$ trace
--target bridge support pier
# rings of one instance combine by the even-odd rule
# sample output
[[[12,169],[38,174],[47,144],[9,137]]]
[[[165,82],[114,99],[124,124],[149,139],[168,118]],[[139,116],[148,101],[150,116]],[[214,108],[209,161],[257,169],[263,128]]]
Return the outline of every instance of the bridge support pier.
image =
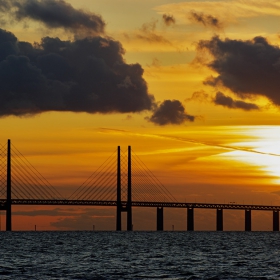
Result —
[[[187,208],[187,231],[194,231],[194,208]]]
[[[223,209],[217,209],[216,216],[216,230],[219,231],[223,231]]]
[[[250,209],[246,209],[245,212],[245,231],[251,231],[251,211]]]
[[[7,146],[7,191],[6,210],[6,231],[11,231],[12,229],[12,218],[11,207],[12,203],[11,198],[11,142],[9,138]]]
[[[163,231],[164,227],[164,220],[163,209],[165,208],[161,207],[157,207],[157,231]]]
[[[279,210],[273,210],[273,231],[279,231]]]

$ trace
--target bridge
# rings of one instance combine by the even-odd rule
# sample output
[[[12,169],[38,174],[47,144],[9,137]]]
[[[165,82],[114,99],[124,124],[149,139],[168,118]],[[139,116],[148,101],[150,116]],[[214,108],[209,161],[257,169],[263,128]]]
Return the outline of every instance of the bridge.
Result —
[[[164,227],[164,208],[185,208],[187,211],[187,231],[194,231],[194,208],[216,209],[216,231],[223,231],[223,209],[244,210],[245,216],[245,231],[251,231],[251,213],[253,210],[272,211],[272,219],[273,231],[279,231],[279,214],[280,206],[256,205],[228,203],[229,204],[208,203],[178,202],[172,195],[151,172],[135,153],[132,160],[132,149],[129,145],[127,152],[122,153],[120,147],[103,164],[73,193],[67,198],[63,197],[30,163],[8,140],[7,145],[0,145],[0,211],[6,211],[6,231],[12,231],[12,205],[37,205],[104,206],[112,206],[116,207],[116,231],[122,230],[122,212],[126,212],[127,224],[127,231],[133,230],[132,215],[132,207],[152,207],[157,208],[157,230],[162,231]]]

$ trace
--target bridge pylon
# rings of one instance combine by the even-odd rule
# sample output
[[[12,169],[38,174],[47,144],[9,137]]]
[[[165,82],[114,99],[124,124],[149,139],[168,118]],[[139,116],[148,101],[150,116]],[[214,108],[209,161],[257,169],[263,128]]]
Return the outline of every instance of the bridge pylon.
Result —
[[[121,192],[122,192],[121,177],[121,153],[120,146],[118,146],[117,157],[117,211],[116,228],[117,232],[122,230],[122,217],[121,213],[126,211],[127,215],[127,231],[131,231],[133,230],[132,217],[132,189],[131,170],[131,147],[129,146],[128,145],[127,173],[127,199],[126,201],[122,201],[122,197]]]
[[[11,207],[12,203],[11,194],[11,142],[9,138],[7,145],[7,179],[6,198],[6,231],[11,231],[12,229],[12,218]]]

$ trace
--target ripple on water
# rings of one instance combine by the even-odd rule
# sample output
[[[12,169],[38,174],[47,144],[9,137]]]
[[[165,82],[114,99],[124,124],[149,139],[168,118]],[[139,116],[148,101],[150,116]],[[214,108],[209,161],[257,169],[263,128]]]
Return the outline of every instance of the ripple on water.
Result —
[[[271,232],[84,232],[0,232],[0,246],[1,250],[0,269],[0,279],[146,279],[267,279],[280,279],[279,261],[280,251],[279,233]]]

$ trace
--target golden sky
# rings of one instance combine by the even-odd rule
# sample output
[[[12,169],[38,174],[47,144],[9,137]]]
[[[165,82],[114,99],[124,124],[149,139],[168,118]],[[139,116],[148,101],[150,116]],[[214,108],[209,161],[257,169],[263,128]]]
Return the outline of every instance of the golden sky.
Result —
[[[7,138],[40,171],[49,182],[67,196],[80,186],[120,145],[124,151],[130,144],[133,150],[173,195],[179,201],[223,203],[233,201],[237,203],[279,205],[280,159],[279,127],[280,83],[280,49],[279,45],[280,7],[279,1],[247,0],[200,1],[136,0],[3,0],[0,9],[0,88],[1,144],[5,145]],[[33,230],[35,223],[40,230],[91,229],[93,224],[100,230],[113,230],[115,226],[115,209],[54,207],[14,207],[13,228],[19,230]],[[155,209],[133,209],[133,228],[140,230],[155,230]],[[179,209],[173,210],[165,209],[165,229],[186,230],[186,211]],[[196,230],[215,230],[215,213],[210,210],[196,210]],[[244,230],[244,213],[237,211],[225,211],[224,225],[225,230]],[[272,213],[253,212],[252,230],[272,230]],[[2,212],[2,231],[4,227],[4,212]]]

